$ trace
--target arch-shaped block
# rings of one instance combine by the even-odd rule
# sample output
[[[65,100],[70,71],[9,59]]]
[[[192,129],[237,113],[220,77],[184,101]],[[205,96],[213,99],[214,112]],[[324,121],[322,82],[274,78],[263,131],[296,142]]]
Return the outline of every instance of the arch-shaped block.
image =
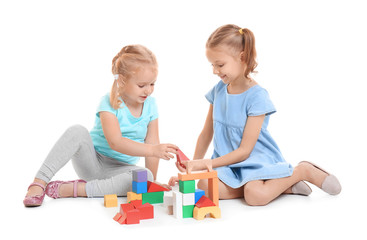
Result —
[[[193,218],[195,218],[197,220],[203,220],[207,214],[210,214],[210,217],[213,218],[220,218],[221,216],[221,212],[219,207],[217,206],[209,206],[211,207],[206,207],[198,208],[200,207],[195,207],[193,213]]]

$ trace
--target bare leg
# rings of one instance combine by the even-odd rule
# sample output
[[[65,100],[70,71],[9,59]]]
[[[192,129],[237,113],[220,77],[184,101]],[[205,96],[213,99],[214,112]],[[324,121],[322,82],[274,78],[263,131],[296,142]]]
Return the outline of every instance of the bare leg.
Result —
[[[264,181],[260,180],[248,182],[244,187],[244,195],[245,201],[250,205],[261,206],[267,204],[273,200],[281,194],[289,190],[289,188],[299,181],[304,180],[309,182],[321,188],[323,182],[327,176],[326,173],[318,169],[307,163],[302,163],[297,166],[294,169],[292,176],[284,178],[274,179]]]
[[[69,197],[73,197],[74,191],[73,187],[73,183],[65,183],[67,184],[62,184],[60,187],[60,197],[64,198]],[[86,191],[85,189],[86,183],[82,182],[78,182],[77,187],[77,196],[80,197],[87,197]]]
[[[29,188],[27,193],[26,196],[31,196],[42,195],[43,193],[43,189],[41,187],[34,185]],[[40,179],[36,178],[35,178],[33,182],[38,183],[44,186],[45,188],[47,184],[45,181],[44,181]]]

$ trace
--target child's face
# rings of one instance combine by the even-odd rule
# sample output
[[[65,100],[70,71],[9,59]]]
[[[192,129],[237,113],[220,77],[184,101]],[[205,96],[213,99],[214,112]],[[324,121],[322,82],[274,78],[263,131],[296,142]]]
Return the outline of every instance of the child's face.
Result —
[[[206,54],[207,58],[212,65],[213,69],[213,74],[218,75],[225,84],[229,84],[239,79],[243,78],[245,69],[245,65],[243,61],[241,61],[241,54],[232,54],[233,50],[226,46],[220,46],[213,48],[206,48]]]
[[[157,72],[151,66],[143,65],[135,74],[127,80],[123,88],[123,92],[122,94],[124,101],[128,101],[128,103],[133,104],[143,104],[146,99],[149,96],[153,93],[156,80],[157,76]]]

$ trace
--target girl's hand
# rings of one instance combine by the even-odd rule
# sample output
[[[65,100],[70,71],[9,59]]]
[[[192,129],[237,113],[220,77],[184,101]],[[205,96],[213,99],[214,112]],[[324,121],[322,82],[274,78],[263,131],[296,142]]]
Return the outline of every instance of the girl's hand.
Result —
[[[169,186],[175,186],[176,183],[179,182],[178,177],[174,176],[172,177],[171,177],[168,183]]]
[[[186,172],[186,168],[182,167],[179,162],[176,161],[175,164],[177,168],[180,172]],[[187,161],[182,161],[183,165],[184,163],[185,162]]]
[[[158,144],[156,145],[152,145],[152,156],[155,157],[167,160],[169,160],[172,158],[174,158],[175,157],[171,154],[169,153],[177,154],[177,151],[178,147],[172,144]]]

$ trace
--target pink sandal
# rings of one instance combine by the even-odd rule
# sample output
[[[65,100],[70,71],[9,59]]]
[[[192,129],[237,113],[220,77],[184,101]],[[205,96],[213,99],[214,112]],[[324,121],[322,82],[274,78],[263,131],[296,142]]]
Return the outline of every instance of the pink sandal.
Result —
[[[86,183],[86,181],[79,179],[81,180],[67,181],[56,181],[50,182],[47,186],[45,191],[46,195],[54,199],[61,198],[59,191],[62,184],[71,183],[73,183],[73,196],[74,198],[77,197],[77,184],[80,182]]]
[[[30,196],[25,196],[24,200],[23,201],[23,205],[24,203],[25,207],[36,207],[41,206],[45,195],[45,186],[39,183],[33,182],[33,183],[29,185],[28,189],[33,186],[38,186],[42,188],[43,192],[44,193],[40,195]]]

